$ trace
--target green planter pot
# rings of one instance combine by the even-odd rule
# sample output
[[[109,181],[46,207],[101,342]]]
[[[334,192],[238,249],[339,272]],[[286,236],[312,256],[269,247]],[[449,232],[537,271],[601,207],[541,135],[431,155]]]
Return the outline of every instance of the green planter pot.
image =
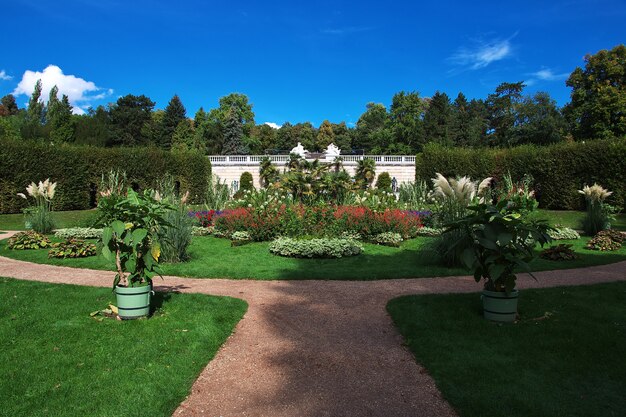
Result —
[[[498,292],[483,290],[481,298],[482,298],[484,315],[485,319],[500,322],[511,322],[515,321],[517,314],[517,309],[519,292],[514,290],[508,294],[504,292]]]
[[[150,301],[152,290],[152,286],[148,285],[147,286],[135,287],[122,287],[116,286],[115,290],[118,310],[118,315],[123,319],[133,319],[148,316],[150,309]]]

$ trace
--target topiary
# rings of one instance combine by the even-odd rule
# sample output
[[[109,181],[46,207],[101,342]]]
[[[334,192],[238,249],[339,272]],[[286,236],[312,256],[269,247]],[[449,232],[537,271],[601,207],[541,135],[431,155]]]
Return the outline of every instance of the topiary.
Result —
[[[578,255],[571,249],[572,245],[570,244],[558,244],[560,245],[550,247],[542,251],[539,255],[541,258],[555,261],[572,260],[577,259]]]
[[[49,258],[55,257],[56,258],[76,258],[87,257],[96,255],[96,245],[87,241],[76,239],[69,239],[66,241],[53,244],[48,254]]]
[[[382,190],[387,191],[391,191],[391,178],[389,173],[387,172],[382,172],[378,177],[376,183],[376,188]]]
[[[242,191],[246,191],[246,190],[250,191],[254,190],[253,179],[253,177],[251,173],[246,171],[241,174],[240,179],[240,190]]]
[[[361,253],[363,249],[359,243],[353,240],[347,239],[328,238],[312,239],[296,239],[281,237],[270,243],[269,249],[272,254],[288,257],[305,258],[338,258],[357,255]]]
[[[9,238],[7,246],[10,249],[22,250],[29,249],[39,249],[43,248],[50,247],[51,243],[49,239],[45,236],[41,234],[34,231],[27,231],[18,233]]]

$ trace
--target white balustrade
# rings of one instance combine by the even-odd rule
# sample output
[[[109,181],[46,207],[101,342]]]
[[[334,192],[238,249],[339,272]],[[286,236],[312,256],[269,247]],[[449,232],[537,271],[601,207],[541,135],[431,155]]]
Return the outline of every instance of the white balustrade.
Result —
[[[289,161],[289,155],[211,155],[207,157],[213,165],[259,165],[262,160],[268,156],[273,164],[283,164]],[[360,160],[367,159],[373,159],[377,165],[415,165],[415,156],[403,155],[341,155],[344,165],[356,165]]]

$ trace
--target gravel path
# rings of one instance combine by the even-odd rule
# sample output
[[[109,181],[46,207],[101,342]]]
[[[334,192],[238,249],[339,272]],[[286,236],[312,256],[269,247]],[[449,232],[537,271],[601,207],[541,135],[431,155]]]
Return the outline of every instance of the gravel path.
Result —
[[[388,299],[407,294],[477,292],[481,287],[469,277],[395,279],[380,281],[262,281],[165,277],[164,281],[156,280],[157,290],[201,293],[230,296],[245,299],[249,304],[249,310],[214,359],[209,363],[193,386],[191,393],[175,412],[175,416],[454,416],[454,410],[443,400],[432,379],[402,344],[402,339],[385,310]],[[35,264],[0,257],[0,276],[56,283],[68,283],[93,286],[109,286],[114,273]],[[626,280],[626,261],[597,267],[536,273],[538,282],[523,274],[518,278],[518,288],[535,288],[565,285],[579,285]]]

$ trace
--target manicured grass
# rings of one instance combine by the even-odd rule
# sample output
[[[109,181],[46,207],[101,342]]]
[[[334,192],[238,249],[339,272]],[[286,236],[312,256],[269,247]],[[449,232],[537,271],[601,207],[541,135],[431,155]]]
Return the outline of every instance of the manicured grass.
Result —
[[[597,416],[623,416],[626,409],[626,305],[626,282],[599,285],[523,291],[520,296],[520,320],[517,324],[499,325],[482,319],[479,294],[408,296],[392,300],[386,307],[418,362],[425,366],[444,396],[461,416],[519,417],[536,416]]]
[[[409,278],[460,275],[468,275],[467,271],[461,268],[447,268],[438,264],[434,252],[429,249],[431,238],[422,237],[403,242],[400,248],[394,248],[369,244],[364,244],[365,250],[361,255],[347,258],[335,259],[300,259],[279,257],[269,253],[268,243],[253,243],[232,248],[229,240],[210,237],[195,237],[189,251],[192,260],[183,263],[163,265],[164,274],[188,277],[250,279],[264,280],[291,279],[366,280],[397,278]],[[603,264],[626,260],[626,246],[615,252],[600,252],[583,249],[588,237],[573,241],[568,241],[581,256],[578,260],[560,262],[537,259],[533,264],[534,270],[543,270],[573,268]],[[111,264],[101,257],[94,257],[78,259],[48,259],[46,250],[7,250],[6,241],[0,241],[0,255],[38,263],[97,269],[113,269]]]
[[[559,224],[563,226],[572,228],[577,230],[581,228],[581,223],[585,213],[581,211],[568,211],[546,210],[540,209],[542,210],[538,210],[538,216],[547,219],[551,225]],[[616,221],[612,223],[611,227],[618,230],[626,231],[626,214],[623,213],[616,215]]]
[[[160,307],[150,319],[121,322],[107,318],[100,322],[89,316],[90,312],[104,308],[114,297],[110,289],[49,284],[0,278],[0,335],[0,396],[2,404],[0,416],[169,416],[190,391],[191,385],[204,367],[212,358],[246,311],[246,302],[237,299],[196,294],[157,294],[153,303]]]
[[[74,211],[59,211],[52,212],[53,219],[54,219],[58,228],[90,226],[89,221],[95,219],[96,214],[96,210],[76,210]],[[4,214],[0,215],[0,228],[3,230],[26,230],[24,222],[24,215],[20,213],[21,214]]]

